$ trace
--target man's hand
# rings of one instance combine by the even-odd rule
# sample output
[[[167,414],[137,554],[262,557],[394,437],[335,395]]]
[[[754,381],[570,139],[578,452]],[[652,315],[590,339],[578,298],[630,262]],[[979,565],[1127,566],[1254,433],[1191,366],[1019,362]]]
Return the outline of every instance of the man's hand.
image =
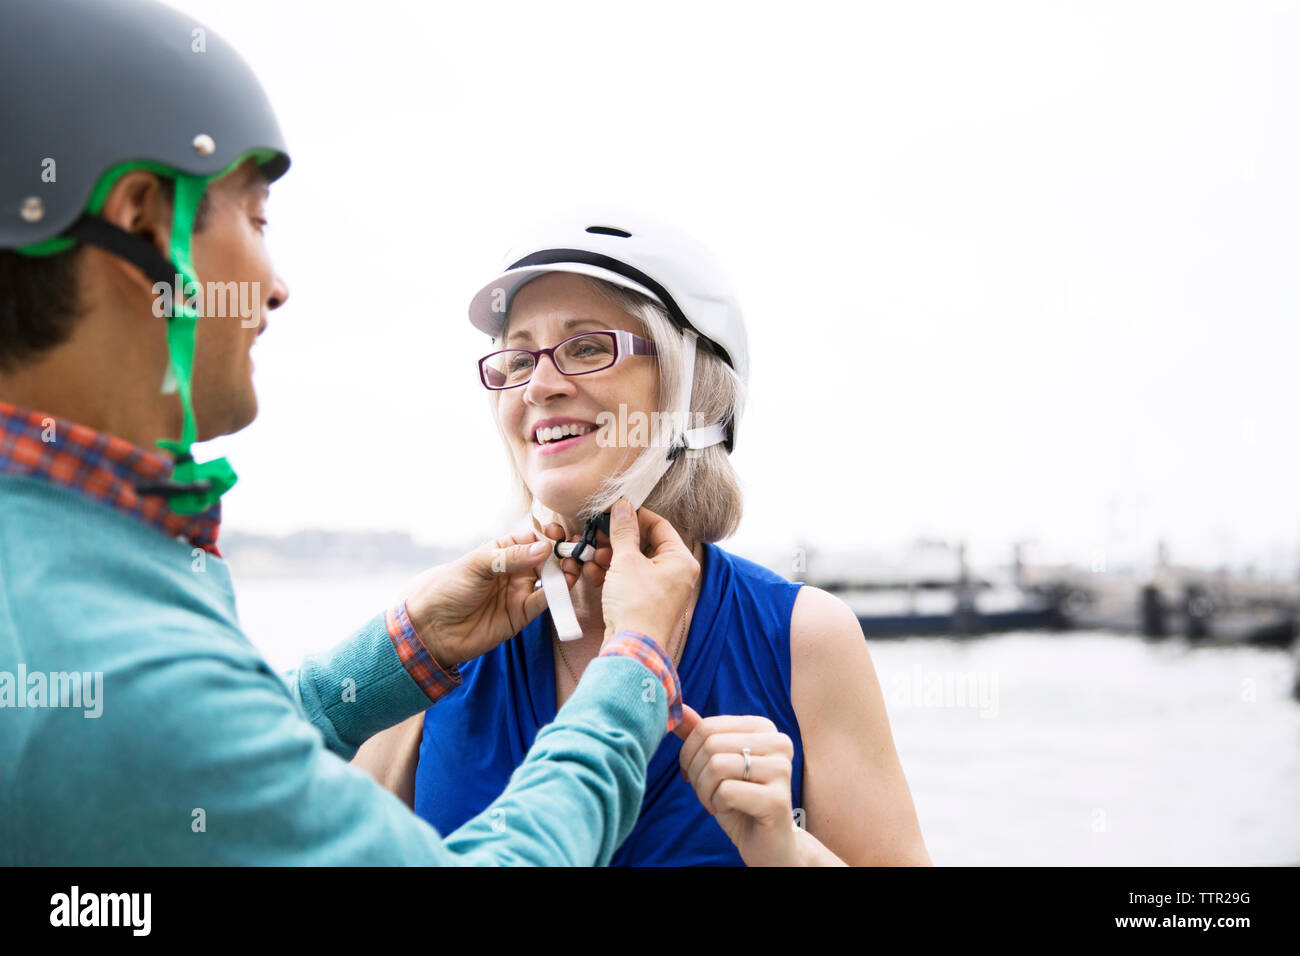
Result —
[[[551,553],[552,543],[530,531],[495,539],[453,563],[432,568],[420,577],[406,599],[407,612],[424,646],[444,668],[476,658],[516,634],[547,606],[543,590],[536,588],[536,571]]]
[[[634,514],[628,499],[619,499],[612,508],[610,530],[612,557],[603,581],[602,604],[607,639],[624,629],[641,632],[664,648],[678,627],[700,571],[700,565],[668,522],[644,507]],[[646,554],[642,550],[642,542],[646,543]]]
[[[612,558],[612,550],[608,537],[598,530],[594,556],[591,561],[580,563],[574,557],[563,558],[560,563],[561,569],[565,575],[571,590],[580,578],[586,581],[589,587],[601,587]],[[581,534],[573,534],[566,537],[563,527],[558,523],[550,523],[543,530],[547,537],[557,541],[567,540],[575,543],[581,540]]]

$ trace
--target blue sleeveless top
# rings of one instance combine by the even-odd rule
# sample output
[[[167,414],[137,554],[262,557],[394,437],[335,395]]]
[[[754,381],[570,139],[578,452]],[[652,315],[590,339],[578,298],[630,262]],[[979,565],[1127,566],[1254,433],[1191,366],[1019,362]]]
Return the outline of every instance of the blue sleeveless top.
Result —
[[[522,763],[540,728],[554,720],[557,712],[551,616],[546,610],[514,637],[484,655],[461,666],[463,685],[426,711],[415,781],[414,811],[446,836],[483,810],[502,793],[513,771]],[[799,586],[766,569],[706,542],[701,570],[702,584],[679,669],[684,701],[703,715],[757,715],[767,717],[793,741],[792,807],[801,807],[802,739],[791,700],[790,619]],[[641,813],[634,829],[610,861],[614,866],[744,865],[736,848],[679,773],[680,738],[668,733],[651,759]]]

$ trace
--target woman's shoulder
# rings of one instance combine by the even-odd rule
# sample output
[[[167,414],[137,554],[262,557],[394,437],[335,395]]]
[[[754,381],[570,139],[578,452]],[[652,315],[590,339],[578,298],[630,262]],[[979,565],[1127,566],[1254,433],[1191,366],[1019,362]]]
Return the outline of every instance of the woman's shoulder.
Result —
[[[783,620],[789,623],[788,636],[797,657],[839,658],[864,642],[860,624],[854,611],[836,595],[816,587],[789,580],[766,566],[711,544],[712,552],[724,567],[730,589],[742,599],[780,611]]]
[[[751,603],[771,606],[775,605],[789,624],[789,638],[797,657],[838,658],[864,641],[860,624],[854,611],[836,595],[816,587],[789,580],[767,567],[728,551],[716,545],[709,545],[729,572],[731,589],[743,598],[747,596]]]

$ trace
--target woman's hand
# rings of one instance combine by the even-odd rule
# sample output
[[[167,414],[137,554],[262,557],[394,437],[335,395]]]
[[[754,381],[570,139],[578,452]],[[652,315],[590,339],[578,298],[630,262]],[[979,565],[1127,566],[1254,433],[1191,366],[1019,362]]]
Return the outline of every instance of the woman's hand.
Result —
[[[423,574],[406,597],[407,613],[424,646],[441,666],[448,667],[476,658],[517,633],[546,607],[545,593],[536,586],[536,572],[552,550],[552,542],[530,531],[497,538],[451,564],[436,566]],[[575,579],[567,574],[571,587]]]
[[[684,739],[680,757],[682,772],[707,810],[714,815],[748,866],[791,866],[800,863],[797,832],[791,801],[793,744],[788,736],[777,731],[771,720],[756,716],[718,716],[702,719],[692,708],[683,706],[685,718],[675,732]],[[744,749],[749,749],[750,773],[746,781]]]

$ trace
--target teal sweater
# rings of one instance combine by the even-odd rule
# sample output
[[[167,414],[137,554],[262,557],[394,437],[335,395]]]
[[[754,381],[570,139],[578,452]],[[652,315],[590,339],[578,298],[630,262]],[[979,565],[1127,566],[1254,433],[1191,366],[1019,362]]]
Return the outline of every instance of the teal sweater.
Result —
[[[380,615],[332,651],[307,657],[295,673],[277,676],[239,628],[228,565],[208,553],[197,562],[190,545],[78,494],[37,480],[0,475],[0,864],[605,864],[636,823],[649,760],[666,730],[667,706],[663,693],[644,694],[650,670],[630,657],[597,658],[553,723],[542,729],[499,800],[444,838],[363,772],[346,763],[369,736],[425,709],[430,702],[402,665]]]

